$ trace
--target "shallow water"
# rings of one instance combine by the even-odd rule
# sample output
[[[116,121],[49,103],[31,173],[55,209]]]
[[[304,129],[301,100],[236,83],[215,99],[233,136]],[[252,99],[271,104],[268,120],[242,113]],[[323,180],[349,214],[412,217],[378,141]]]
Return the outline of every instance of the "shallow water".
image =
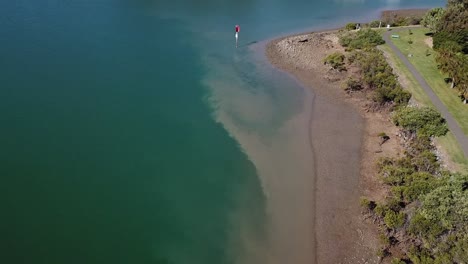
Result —
[[[352,19],[366,20],[377,15],[379,9],[442,5],[444,1],[269,1],[263,0],[237,1],[67,0],[18,0],[0,2],[0,148],[0,206],[2,213],[0,220],[0,263],[302,263],[313,244],[311,233],[312,208],[304,209],[313,199],[312,182],[313,156],[307,143],[310,109],[313,96],[292,80],[272,69],[256,51],[256,42],[289,32],[341,25]],[[234,24],[241,24],[240,48],[234,49]]]

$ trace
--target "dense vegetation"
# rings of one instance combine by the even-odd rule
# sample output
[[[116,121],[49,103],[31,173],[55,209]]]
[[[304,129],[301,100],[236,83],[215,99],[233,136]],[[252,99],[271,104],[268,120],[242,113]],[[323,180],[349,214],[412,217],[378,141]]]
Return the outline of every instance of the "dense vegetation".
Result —
[[[392,263],[463,263],[468,257],[468,175],[453,174],[443,170],[434,152],[434,148],[431,142],[430,136],[441,136],[448,132],[446,125],[441,115],[431,108],[404,107],[397,110],[393,117],[395,124],[402,127],[403,132],[407,134],[406,149],[404,156],[400,158],[383,158],[378,162],[379,175],[384,183],[390,187],[390,193],[385,202],[379,203],[365,199],[361,201],[366,210],[381,225],[383,247],[380,252],[381,256],[389,255],[392,247],[398,245],[399,250],[403,252],[404,256],[394,259]]]
[[[346,47],[351,51],[348,57],[348,61],[351,65],[355,65],[359,70],[359,78],[351,77],[345,82],[346,90],[351,91],[361,90],[363,87],[373,91],[373,101],[380,107],[390,105],[398,107],[406,105],[411,97],[410,93],[402,89],[392,69],[387,62],[381,51],[376,48],[376,46],[385,43],[380,34],[376,30],[367,29],[354,32],[346,32],[340,35],[339,41],[342,46]]]
[[[438,52],[436,59],[441,71],[449,76],[449,78],[452,83],[452,87],[457,89],[460,97],[466,104],[468,100],[468,0],[449,0],[446,9],[436,8],[431,10],[424,16],[422,24],[429,28],[433,31],[433,46]]]
[[[383,56],[376,46],[383,42],[378,39],[381,35],[362,30],[357,32],[348,31],[340,36],[340,43],[347,48],[346,58],[348,63],[357,67],[358,76],[350,77],[345,83],[347,91],[370,90],[372,101],[383,107],[391,105],[393,123],[401,128],[402,141],[405,146],[404,154],[395,158],[383,158],[378,163],[378,176],[389,189],[388,194],[384,201],[378,202],[363,198],[361,202],[367,214],[379,224],[381,232],[380,238],[383,245],[379,252],[380,256],[393,258],[392,264],[413,263],[417,264],[468,263],[468,174],[457,174],[444,170],[436,156],[432,138],[444,135],[449,131],[445,121],[438,112],[431,108],[406,106],[412,94],[401,88],[397,78]],[[468,69],[464,63],[467,63],[462,45],[451,38],[438,46],[439,53],[438,60],[442,71],[449,73],[457,88],[463,87]],[[446,30],[439,25],[448,18],[449,10],[438,9],[429,11],[422,23],[436,32],[446,34]],[[449,7],[455,3],[460,7],[462,1],[449,0]]]
[[[362,49],[368,47],[374,47],[377,45],[384,44],[385,42],[377,31],[369,29],[365,29],[355,32],[346,32],[341,35],[339,40],[341,45],[350,49]]]
[[[345,63],[345,58],[344,54],[337,52],[336,52],[329,55],[324,59],[324,63],[331,66],[331,68],[336,70],[341,71],[346,70]]]
[[[433,136],[441,136],[445,135],[448,131],[447,125],[445,124],[445,120],[441,117],[440,113],[433,109],[428,107],[419,108],[415,107],[405,107],[407,108],[402,108],[395,112],[393,116],[393,120],[396,126],[400,126],[405,130],[411,133],[417,133],[418,136],[430,137]]]
[[[446,11],[442,8],[438,7],[430,10],[424,15],[421,21],[421,25],[422,25],[428,28],[433,32],[435,33],[437,30],[438,25],[442,18],[445,12]]]

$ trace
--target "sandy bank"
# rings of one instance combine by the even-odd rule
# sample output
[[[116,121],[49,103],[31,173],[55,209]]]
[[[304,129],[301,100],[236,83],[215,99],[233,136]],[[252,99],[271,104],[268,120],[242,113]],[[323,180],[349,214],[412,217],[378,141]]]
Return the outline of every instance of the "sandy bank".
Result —
[[[399,146],[394,136],[397,132],[385,113],[372,113],[367,110],[367,101],[364,94],[356,94],[351,96],[343,91],[342,82],[349,73],[340,73],[330,70],[322,61],[329,54],[343,49],[338,42],[337,31],[327,31],[290,36],[274,40],[267,45],[266,52],[268,59],[274,66],[295,76],[307,89],[311,89],[315,95],[312,110],[312,119],[310,125],[310,134],[314,153],[316,174],[315,212],[316,263],[378,263],[376,252],[379,246],[377,231],[374,226],[366,222],[360,212],[359,196],[367,196],[379,201],[385,192],[375,176],[375,161],[381,156],[390,156],[396,154]],[[386,132],[392,139],[380,147],[378,135],[381,132]]]

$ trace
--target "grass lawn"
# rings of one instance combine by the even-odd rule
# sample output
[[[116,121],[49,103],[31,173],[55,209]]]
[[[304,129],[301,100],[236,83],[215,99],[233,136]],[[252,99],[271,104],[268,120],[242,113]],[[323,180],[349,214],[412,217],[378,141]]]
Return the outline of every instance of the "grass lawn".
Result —
[[[400,80],[404,77],[408,82],[406,89],[412,93],[412,99],[416,100],[417,103],[427,106],[433,106],[432,102],[428,96],[408,69],[403,63],[393,52],[391,48],[387,45],[382,45],[378,47],[387,54],[391,63],[396,69],[399,75],[403,75]]]
[[[410,35],[408,30],[404,30],[394,33],[400,35],[399,39],[392,38],[392,41],[400,50],[404,55],[412,54],[413,56],[408,58],[410,61],[424,78],[447,108],[461,127],[464,133],[468,136],[468,105],[463,104],[458,95],[456,89],[451,89],[449,84],[444,83],[444,76],[437,68],[437,64],[435,61],[435,52],[426,44],[425,39],[430,38],[424,34],[429,32],[427,28],[411,28],[412,35]],[[407,43],[410,39],[414,42],[411,44]]]
[[[408,31],[404,30],[393,33],[399,35],[401,39],[391,39],[404,55],[413,54],[413,57],[409,58],[415,67],[421,74],[432,88],[436,94],[446,106],[460,125],[467,136],[468,134],[468,106],[462,103],[454,89],[450,89],[450,86],[443,81],[444,76],[438,71],[434,57],[435,53],[425,42],[427,29],[423,28],[412,29],[410,35]],[[399,74],[404,76],[408,83],[407,88],[412,94],[418,104],[428,106],[433,106],[432,102],[413,76],[398,57],[396,56],[388,45],[379,46],[387,55]],[[468,171],[468,159],[465,157],[454,136],[450,132],[445,136],[437,138],[436,141],[447,153],[452,161],[458,167],[457,171]],[[411,44],[407,43],[410,39],[414,42]],[[429,57],[425,53],[430,53]]]
[[[448,132],[446,136],[439,137],[435,139],[436,144],[440,145],[447,153],[453,163],[455,163],[456,167],[456,171],[463,172],[467,173],[468,169],[468,159],[466,159],[463,152],[459,146],[458,143],[455,138],[451,132]]]

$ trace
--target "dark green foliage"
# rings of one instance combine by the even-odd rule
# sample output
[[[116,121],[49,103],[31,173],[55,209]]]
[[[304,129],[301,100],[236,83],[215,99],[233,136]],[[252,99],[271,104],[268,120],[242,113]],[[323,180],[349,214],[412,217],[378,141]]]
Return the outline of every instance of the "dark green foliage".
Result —
[[[462,46],[462,49],[465,54],[468,53],[468,3],[460,1],[449,1],[447,7],[443,16],[437,26],[438,33],[434,36],[434,47],[438,48],[441,43],[447,40],[455,41]]]
[[[408,230],[410,233],[419,237],[424,241],[423,245],[418,248],[414,248],[409,255],[412,261],[421,261],[430,257],[437,263],[452,263],[445,261],[450,260],[457,262],[468,259],[468,227],[467,223],[468,219],[468,175],[456,174],[442,177],[432,190],[420,197],[421,202],[421,206],[411,220]]]
[[[384,221],[388,228],[395,229],[400,227],[404,224],[405,220],[405,214],[402,212],[396,212],[392,210],[387,210],[385,214]]]
[[[437,50],[441,49],[440,48],[445,42],[450,41],[454,42],[460,45],[461,49],[465,54],[467,53],[466,49],[468,48],[464,47],[463,42],[465,38],[464,34],[462,34],[463,32],[452,33],[444,31],[441,31],[436,33],[433,36],[433,48]]]
[[[348,56],[348,62],[356,65],[360,68],[362,88],[374,90],[373,100],[381,104],[392,102],[397,107],[393,119],[394,123],[402,127],[405,143],[405,152],[403,157],[395,158],[381,158],[377,164],[379,175],[384,183],[391,189],[385,202],[376,204],[366,199],[361,200],[362,205],[384,228],[386,233],[379,236],[384,247],[378,251],[382,258],[393,252],[390,248],[394,245],[391,238],[397,237],[404,247],[410,247],[403,259],[395,259],[391,262],[395,264],[408,263],[420,264],[465,263],[468,259],[468,175],[452,174],[442,169],[431,143],[431,137],[445,135],[448,130],[446,123],[438,112],[430,108],[404,107],[411,96],[402,89],[392,71],[379,51],[368,46],[359,46],[361,50],[356,50]],[[450,77],[462,98],[468,98],[468,56],[462,53],[467,52],[468,38],[468,14],[466,10],[468,0],[449,0],[448,10],[443,16],[440,23],[436,28],[437,32],[434,37],[434,45],[438,50],[437,60],[441,70]],[[356,49],[357,32],[356,35],[346,35],[345,41],[350,49]],[[428,49],[425,56],[432,55]]]
[[[408,168],[391,165],[387,165],[389,166],[384,166],[380,171],[380,175],[385,183],[390,185],[394,185],[394,186],[403,184],[406,176],[414,172],[414,168]]]
[[[417,213],[412,217],[408,230],[411,234],[419,236],[424,238],[427,242],[431,242],[435,241],[437,237],[447,230],[446,229],[437,223],[435,223],[428,219],[426,217],[419,213]]]
[[[357,29],[356,28],[357,23],[349,22],[351,23],[347,23],[345,26],[345,29],[349,31]]]
[[[347,32],[341,35],[339,39],[340,44],[345,47],[352,49],[361,49],[369,47],[374,47],[378,45],[384,44],[385,42],[379,32],[371,29],[363,29],[356,32]]]
[[[440,70],[445,73],[448,74],[452,83],[452,88],[456,87],[462,100],[468,98],[468,55],[463,54],[461,53],[462,47],[457,43],[453,41],[445,41],[440,45],[436,59]]]
[[[374,210],[376,206],[376,203],[374,201],[370,201],[370,200],[364,197],[361,197],[360,201],[360,205],[362,206],[365,211],[370,212]]]
[[[404,107],[397,110],[393,117],[393,120],[396,125],[401,127],[407,131],[418,134],[418,135],[427,137],[432,136],[440,136],[445,135],[448,131],[448,129],[444,119],[441,117],[440,113],[433,109],[428,107]]]
[[[388,137],[388,136],[385,132],[381,132],[377,135],[380,137],[385,138],[383,137]]]
[[[465,259],[468,254],[468,250],[464,248],[468,243],[468,227],[466,223],[468,223],[468,175],[448,174],[440,171],[439,164],[431,150],[433,149],[429,137],[413,137],[410,143],[404,157],[395,159],[389,158],[381,158],[378,163],[379,172],[385,182],[391,186],[391,198],[387,199],[386,203],[378,204],[372,211],[389,229],[396,230],[403,229],[414,237],[411,241],[422,241],[423,243],[416,243],[406,256],[414,263],[449,263],[445,260]],[[407,216],[404,209],[408,204],[417,205],[414,209],[410,210]]]
[[[383,104],[387,102],[393,102],[398,106],[402,106],[406,105],[409,101],[411,97],[411,93],[407,92],[409,91],[404,90],[399,86],[396,87],[392,89],[391,86],[381,86],[376,89],[376,92],[374,98],[375,101],[381,104]]]
[[[359,80],[352,77],[351,77],[349,78],[348,78],[345,84],[345,90],[348,91],[357,91],[362,89],[363,87],[362,82]]]
[[[434,187],[438,186],[440,181],[432,175],[426,172],[416,172],[405,177],[405,181],[403,186],[399,186],[399,190],[401,193],[401,197],[406,203],[410,203],[418,199],[422,195],[426,194],[431,191]]]
[[[324,63],[329,65],[334,69],[338,70],[339,71],[346,70],[345,63],[344,64],[345,59],[345,55],[339,52],[336,52],[329,55],[324,59]]]
[[[408,256],[413,264],[434,264],[434,260],[431,256],[429,252],[426,250],[421,250],[415,247],[414,247],[408,252]]]
[[[437,163],[437,158],[435,154],[431,151],[427,150],[425,150],[415,157],[413,161],[414,165],[418,168],[418,171],[428,172],[430,173],[434,173],[438,170],[440,166],[438,162]]]
[[[363,84],[374,90],[373,100],[381,105],[392,102],[396,106],[403,106],[407,104],[411,97],[410,93],[402,89],[396,77],[393,73],[393,71],[386,61],[381,51],[375,48],[368,48],[362,51],[355,51],[349,56],[348,61],[355,63],[359,66],[361,72]]]
[[[409,22],[407,18],[403,17],[399,17],[395,18],[393,22],[392,21],[391,26],[396,27],[404,26],[408,26],[409,24]]]
[[[408,18],[407,19],[407,23],[410,25],[419,25],[421,23],[422,17],[416,16],[412,16]]]
[[[426,219],[439,223],[442,226],[448,229],[452,229],[456,227],[466,226],[468,222],[468,175],[459,175],[457,174],[452,176],[441,185],[426,195],[422,200],[422,206],[420,212]]]
[[[440,52],[436,58],[440,68],[444,73],[448,74],[452,81],[452,87],[457,88],[460,97],[466,104],[468,97],[468,61],[467,57],[468,51],[468,3],[465,1],[461,1],[449,0],[445,13],[437,26],[437,32],[433,37],[433,47]],[[465,55],[459,53],[461,50]]]
[[[378,28],[380,26],[380,22],[379,20],[375,20],[371,22],[367,25],[370,27],[373,28]]]
[[[407,263],[402,260],[398,258],[394,258],[393,260],[392,258],[391,264],[405,264]]]
[[[421,21],[421,25],[428,28],[433,32],[436,32],[437,27],[443,16],[445,12],[446,11],[442,8],[438,7],[430,10],[424,15]]]

